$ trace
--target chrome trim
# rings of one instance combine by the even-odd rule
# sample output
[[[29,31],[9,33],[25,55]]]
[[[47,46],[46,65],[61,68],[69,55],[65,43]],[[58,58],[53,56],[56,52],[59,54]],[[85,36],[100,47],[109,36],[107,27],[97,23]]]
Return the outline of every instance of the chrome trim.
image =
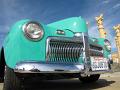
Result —
[[[48,37],[46,41],[47,41],[46,44],[46,60],[47,62],[62,63],[69,63],[67,64],[74,63],[79,63],[79,58],[82,52],[83,48],[82,49],[83,45],[82,37],[70,37],[72,38],[68,37],[70,38],[66,37]]]
[[[44,63],[32,62],[20,62],[22,63],[18,63],[15,67],[14,72],[19,73],[78,73],[82,72],[83,68],[84,70],[84,65],[76,64],[78,65],[71,64],[67,65],[69,64],[48,64]]]
[[[110,70],[100,70],[102,71],[98,70],[100,71],[90,71],[87,73],[81,73],[81,76],[85,77],[89,75],[98,74],[111,73],[114,71]]]
[[[33,41],[37,41],[41,40],[44,36],[44,30],[43,26],[39,23],[35,21],[29,21],[22,26],[22,30],[24,34],[24,36],[28,39]],[[26,34],[26,29],[29,24],[31,24],[32,23],[37,24],[41,29],[42,27],[41,32],[42,30],[42,35],[41,36],[37,38],[33,38],[33,36],[31,39],[30,35],[29,37],[27,32]]]
[[[96,50],[94,49],[90,49],[90,51],[96,52],[103,53],[103,51]]]
[[[93,71],[88,71],[87,74],[84,68],[84,65],[76,64],[77,65],[71,64],[67,65],[69,64],[48,64],[44,63],[40,62],[42,63],[38,62],[21,62],[17,64],[16,65],[14,69],[15,74],[16,73],[19,73],[23,74],[21,73],[26,74],[36,74],[43,73],[45,74],[54,73],[52,74],[57,73],[78,73],[83,76],[85,76],[93,74],[99,74],[111,72],[113,71],[109,69],[110,70],[105,70],[99,71],[101,70]]]
[[[86,74],[89,72],[91,66],[90,63],[90,58],[89,47],[88,38],[88,34],[86,33],[87,34],[82,33],[83,37],[83,47],[84,45],[83,51],[83,55],[84,65],[85,69],[84,67],[85,70],[84,70]],[[86,35],[87,35],[87,36],[86,37]]]

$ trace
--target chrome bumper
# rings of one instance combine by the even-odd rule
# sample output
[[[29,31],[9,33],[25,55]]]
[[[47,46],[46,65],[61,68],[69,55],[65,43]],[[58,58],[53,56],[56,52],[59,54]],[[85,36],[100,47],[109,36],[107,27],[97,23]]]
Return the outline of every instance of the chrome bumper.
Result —
[[[39,73],[37,74],[42,73],[48,74],[46,73],[50,74],[48,73],[78,73],[84,76],[94,74],[100,74],[109,72],[113,72],[109,69],[110,70],[103,70],[99,71],[101,70],[97,71],[87,71],[87,73],[84,67],[84,63],[83,65],[77,64],[57,64],[51,63],[53,64],[48,63],[50,64],[45,63],[35,62],[20,62],[22,63],[18,63],[15,68],[14,71],[14,72],[19,73],[24,73],[25,74],[34,73],[32,74],[37,73],[35,74]]]
[[[69,64],[49,64],[45,63],[31,62],[20,62],[22,63],[18,63],[15,68],[14,71],[14,72],[19,73],[79,73],[83,71],[84,69],[84,65],[79,65],[81,64],[75,65],[71,64],[67,65]]]

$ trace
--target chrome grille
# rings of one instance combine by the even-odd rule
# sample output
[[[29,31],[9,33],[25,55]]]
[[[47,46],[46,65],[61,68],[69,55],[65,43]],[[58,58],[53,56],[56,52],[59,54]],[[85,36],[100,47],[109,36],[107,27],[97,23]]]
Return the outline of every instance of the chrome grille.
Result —
[[[90,43],[90,56],[103,56],[103,48],[101,46],[95,45],[91,45]]]
[[[52,39],[48,39],[47,52],[47,60],[48,62],[59,63],[78,63],[79,61],[80,56],[82,51],[83,43],[82,43],[80,38],[75,39],[75,38],[73,39],[72,37],[71,39],[65,38],[50,38]]]

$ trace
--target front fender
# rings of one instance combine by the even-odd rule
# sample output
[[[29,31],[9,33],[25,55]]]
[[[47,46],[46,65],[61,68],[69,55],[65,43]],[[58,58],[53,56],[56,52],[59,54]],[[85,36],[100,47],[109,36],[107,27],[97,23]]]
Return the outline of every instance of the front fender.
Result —
[[[33,41],[28,39],[24,34],[23,29],[22,31],[22,26],[26,23],[30,21],[31,20],[22,20],[14,24],[4,42],[3,49],[4,47],[5,56],[6,64],[11,68],[15,68],[15,65],[20,62],[25,61],[36,61],[36,62],[38,61],[45,62],[46,54],[46,39],[49,37],[53,36],[53,37],[55,36],[59,36],[63,37],[63,35],[57,34],[56,31],[58,29],[51,27],[47,26],[42,24],[44,31],[44,35],[42,39],[38,41]],[[68,30],[63,30],[65,33],[65,37],[73,37],[74,33]]]
[[[11,30],[6,38],[4,42],[3,48],[4,48],[5,59],[6,65],[10,67],[10,68],[14,68],[16,64],[16,63],[27,60],[33,60],[37,61],[42,60],[40,61],[44,60],[45,56],[44,52],[45,50],[45,41],[44,39],[39,42],[35,42],[27,39],[24,35],[23,31],[22,30],[22,25],[26,23],[26,22],[30,20],[23,20],[19,22],[18,22],[14,25],[13,26],[11,29]],[[44,47],[40,47],[41,44]]]

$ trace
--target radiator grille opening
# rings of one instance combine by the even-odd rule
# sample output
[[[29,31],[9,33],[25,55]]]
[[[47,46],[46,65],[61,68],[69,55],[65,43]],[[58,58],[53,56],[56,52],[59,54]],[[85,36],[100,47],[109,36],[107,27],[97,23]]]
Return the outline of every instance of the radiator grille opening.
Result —
[[[83,43],[81,41],[77,39],[72,39],[74,40],[70,39],[71,40],[65,39],[50,39],[48,42],[47,48],[48,46],[47,57],[47,62],[60,63],[79,63],[79,59],[83,49],[82,49],[83,47]]]
[[[90,56],[102,56],[103,58],[103,48],[100,46],[94,45],[90,45]]]

